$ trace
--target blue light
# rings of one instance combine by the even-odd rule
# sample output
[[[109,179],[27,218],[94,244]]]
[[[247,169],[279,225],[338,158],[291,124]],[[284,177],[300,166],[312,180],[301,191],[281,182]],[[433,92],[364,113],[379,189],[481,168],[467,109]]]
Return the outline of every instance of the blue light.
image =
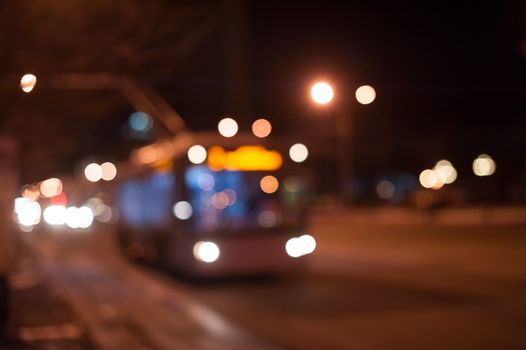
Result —
[[[150,131],[153,125],[153,121],[151,117],[147,114],[143,112],[136,112],[132,114],[131,115],[129,119],[129,125],[132,130],[140,132],[146,132]]]

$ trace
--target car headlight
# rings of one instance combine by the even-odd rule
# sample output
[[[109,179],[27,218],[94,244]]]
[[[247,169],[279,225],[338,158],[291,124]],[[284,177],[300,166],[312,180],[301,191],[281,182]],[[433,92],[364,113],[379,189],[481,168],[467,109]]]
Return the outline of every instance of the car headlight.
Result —
[[[214,262],[219,258],[220,254],[220,250],[217,244],[213,242],[207,241],[199,241],[194,245],[193,250],[194,257],[198,260],[203,262],[210,263]]]
[[[306,234],[299,237],[295,237],[290,239],[286,242],[285,249],[288,255],[295,258],[312,253],[316,247],[316,243],[315,239],[310,235]]]

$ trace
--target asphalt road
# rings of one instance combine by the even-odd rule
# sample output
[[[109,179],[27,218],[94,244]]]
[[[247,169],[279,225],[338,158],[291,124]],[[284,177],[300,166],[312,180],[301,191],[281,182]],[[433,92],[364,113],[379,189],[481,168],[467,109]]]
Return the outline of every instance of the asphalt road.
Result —
[[[196,284],[180,281],[171,274],[128,262],[116,253],[114,230],[109,226],[78,233],[40,231],[24,236],[24,243],[29,249],[25,272],[39,277],[69,308],[67,320],[62,322],[58,333],[71,337],[71,348],[134,349],[473,349],[525,349],[526,343],[526,226],[495,224],[482,225],[423,222],[408,224],[377,221],[363,222],[350,221],[344,213],[325,215],[314,216],[310,231],[318,238],[318,247],[305,270],[295,275]],[[32,331],[20,319],[16,332],[26,347],[39,348],[49,340],[26,335]]]

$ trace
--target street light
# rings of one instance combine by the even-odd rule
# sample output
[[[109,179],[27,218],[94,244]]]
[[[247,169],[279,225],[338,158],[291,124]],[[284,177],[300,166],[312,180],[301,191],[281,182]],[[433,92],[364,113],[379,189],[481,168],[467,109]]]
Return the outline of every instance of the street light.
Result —
[[[352,156],[351,152],[352,128],[352,120],[348,101],[345,96],[339,99],[343,103],[340,103],[338,113],[336,113],[336,133],[338,141],[337,154],[337,168],[340,194],[345,203],[352,201],[352,186],[351,182],[352,174]],[[312,85],[310,90],[311,98],[314,102],[320,105],[327,105],[333,100],[334,94],[334,90],[329,82],[321,81]],[[375,89],[367,84],[358,88],[355,93],[356,100],[362,104],[370,104],[375,100],[376,94]]]
[[[311,92],[310,90],[312,100],[319,104],[324,105],[332,101],[334,96],[334,92],[332,86],[326,82],[316,82],[311,88]]]
[[[36,76],[32,74],[26,74],[24,75],[23,75],[20,81],[20,87],[24,92],[28,93],[32,91],[36,84],[37,80]]]
[[[355,93],[355,96],[358,102],[365,105],[368,104],[372,103],[375,99],[376,97],[376,93],[374,88],[368,85],[363,85],[358,88]]]

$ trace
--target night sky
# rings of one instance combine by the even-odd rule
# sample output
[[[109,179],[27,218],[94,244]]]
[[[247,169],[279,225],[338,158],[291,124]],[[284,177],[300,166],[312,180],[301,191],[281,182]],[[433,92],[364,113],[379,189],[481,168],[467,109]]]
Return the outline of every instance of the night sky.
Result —
[[[470,176],[459,177],[459,181],[472,181],[471,162],[479,153],[490,153],[497,161],[502,182],[524,179],[526,140],[522,133],[526,130],[524,96],[525,67],[523,18],[526,13],[523,5],[511,3],[497,5],[476,3],[453,6],[449,4],[383,4],[332,2],[317,4],[269,2],[251,2],[247,9],[244,75],[225,77],[202,77],[201,85],[212,89],[220,85],[248,90],[251,103],[248,119],[253,120],[257,116],[266,116],[276,124],[279,132],[290,133],[300,124],[304,132],[322,133],[332,133],[335,127],[327,120],[343,110],[352,114],[354,130],[353,145],[357,172],[371,176],[407,171],[416,174],[443,158],[450,159],[461,172]],[[334,106],[321,110],[309,103],[308,84],[318,78],[324,78],[339,86]],[[377,90],[377,100],[370,106],[359,105],[352,97],[354,89],[362,84],[372,84]],[[216,119],[202,119],[194,125],[213,128]],[[242,113],[225,107],[224,113],[238,115]]]

